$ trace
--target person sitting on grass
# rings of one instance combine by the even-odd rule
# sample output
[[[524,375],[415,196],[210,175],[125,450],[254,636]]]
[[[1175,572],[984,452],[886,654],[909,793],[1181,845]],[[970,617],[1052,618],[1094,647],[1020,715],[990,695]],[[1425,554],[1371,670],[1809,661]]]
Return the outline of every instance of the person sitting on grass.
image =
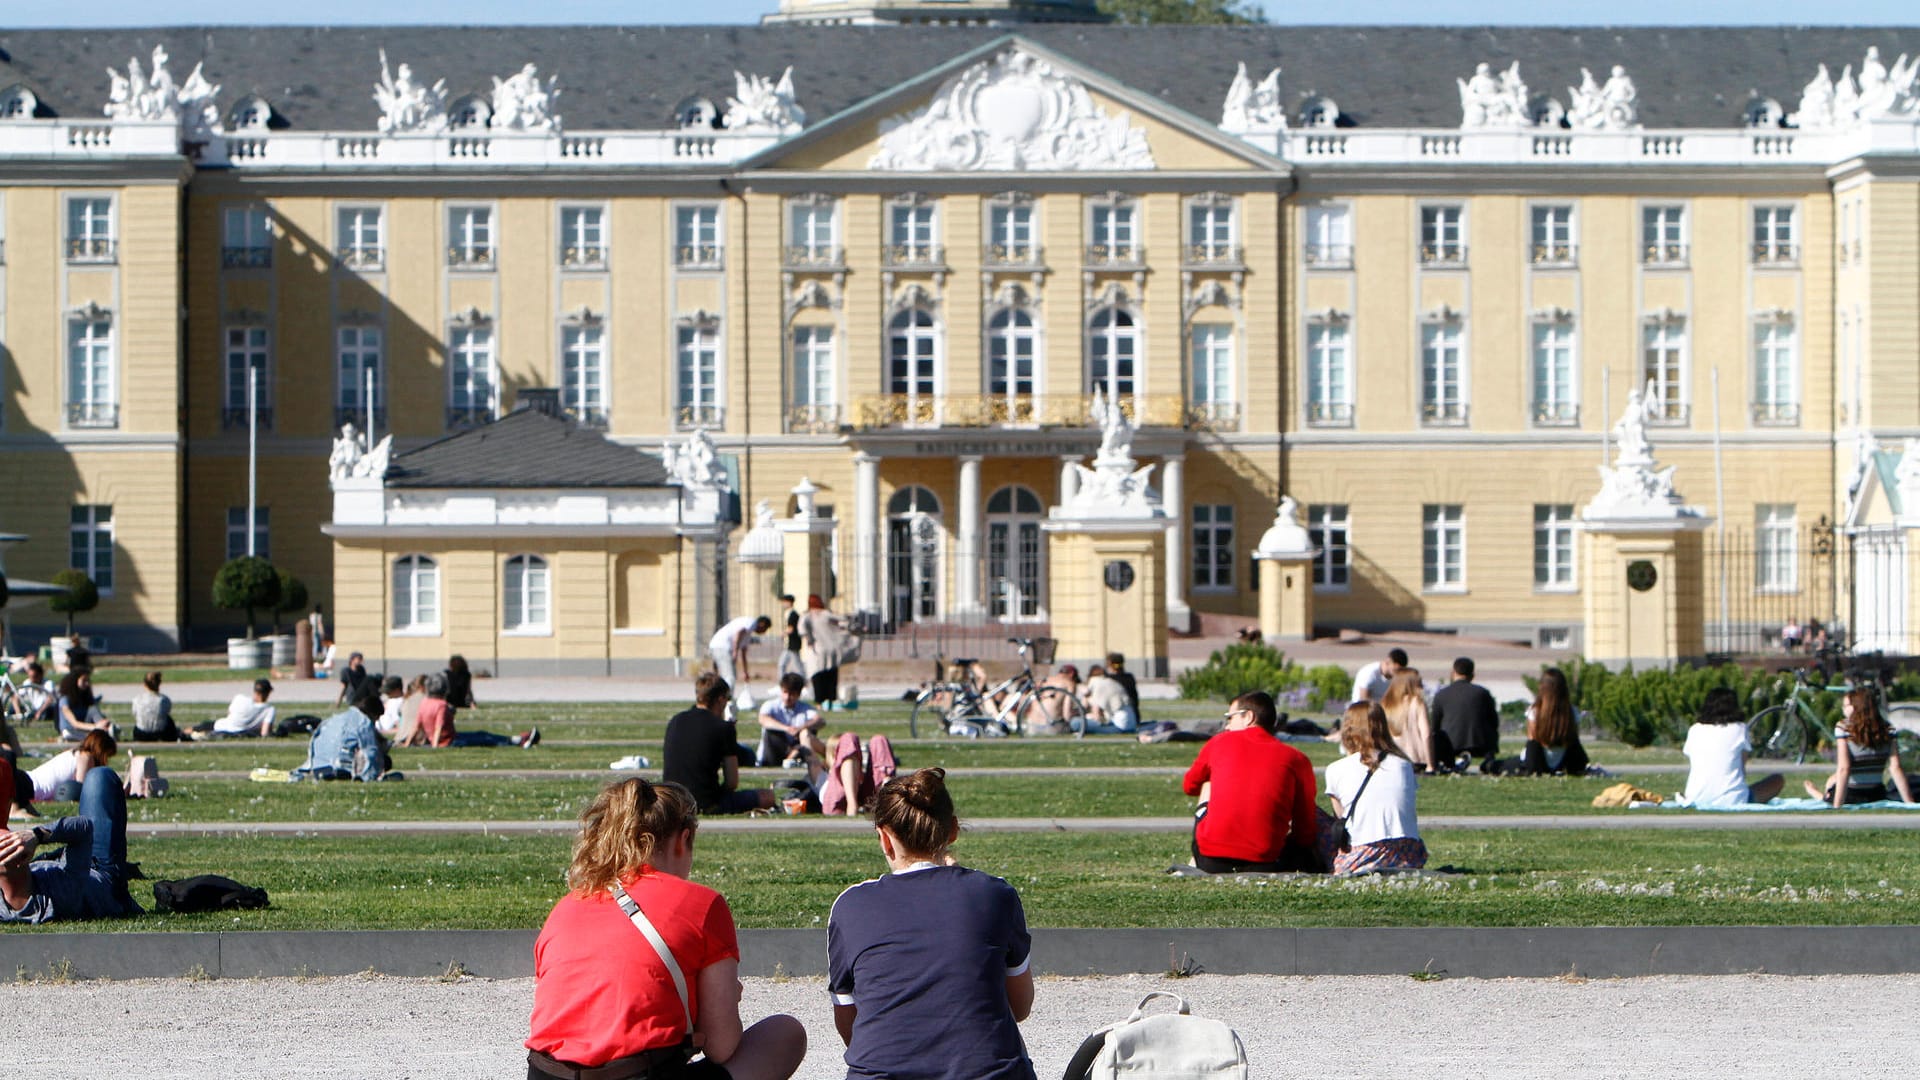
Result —
[[[1312,763],[1300,751],[1274,738],[1278,720],[1272,696],[1256,690],[1235,698],[1226,714],[1226,729],[1206,742],[1183,779],[1184,792],[1199,799],[1192,841],[1193,865],[1208,873],[1265,872],[1321,869],[1317,848],[1316,785]]]
[[[381,736],[388,739],[395,739],[404,725],[406,708],[406,692],[404,683],[399,676],[389,675],[383,678],[379,690],[381,702],[381,714],[375,721],[376,729]]]
[[[959,835],[959,822],[941,768],[927,768],[891,780],[878,793],[872,815],[879,846],[890,873],[847,888],[833,903],[828,923],[829,991],[850,1077],[896,1080],[1034,1080],[1035,1073],[1018,1025],[1031,1013],[1035,990],[1031,964],[1031,939],[1018,893],[1006,880],[959,865],[949,850]]]
[[[1338,729],[1346,756],[1329,764],[1326,770],[1327,791],[1337,817],[1346,817],[1349,843],[1347,850],[1330,852],[1331,869],[1336,876],[1395,869],[1421,869],[1429,856],[1419,835],[1415,802],[1418,781],[1412,764],[1394,740],[1385,711],[1380,705],[1356,702],[1349,705]],[[1321,821],[1323,831],[1330,822]]]
[[[456,732],[454,724],[454,710],[448,698],[448,681],[443,673],[427,677],[425,688],[426,697],[421,703],[417,717],[418,730],[424,739],[423,745],[439,748],[464,747],[516,746],[530,748],[540,743],[541,735],[537,726],[518,734],[510,736],[484,731]]]
[[[1138,716],[1123,684],[1109,675],[1102,664],[1090,665],[1086,684],[1081,693],[1086,710],[1085,734],[1130,734],[1138,728]]]
[[[160,691],[164,673],[153,669],[143,679],[143,691],[134,698],[129,707],[134,720],[133,739],[137,742],[169,742],[186,741],[191,737],[178,728],[171,714],[172,703],[169,696]]]
[[[739,762],[751,755],[737,743],[735,726],[722,719],[732,698],[733,686],[714,672],[704,671],[694,680],[695,704],[668,720],[663,747],[663,778],[670,783],[678,783],[693,793],[700,813],[736,814],[774,807],[777,797],[773,789],[739,789]]]
[[[1390,728],[1401,751],[1421,772],[1434,772],[1433,743],[1433,729],[1420,671],[1403,665],[1392,676],[1387,690],[1379,700],[1389,720]]]
[[[873,735],[863,751],[858,735],[843,731],[836,738],[829,767],[824,778],[811,770],[809,780],[818,792],[823,814],[853,816],[871,807],[879,789],[896,774],[897,764],[887,735]]]
[[[1845,693],[1842,699],[1842,721],[1834,730],[1836,769],[1821,789],[1803,780],[1803,785],[1809,797],[1824,799],[1834,807],[1883,801],[1888,798],[1886,778],[1890,775],[1903,803],[1913,803],[1912,786],[1900,760],[1892,728],[1880,713],[1871,690],[1856,688]]]
[[[678,785],[631,778],[605,787],[583,814],[566,877],[569,892],[554,905],[534,944],[536,981],[527,1047],[529,1080],[558,1077],[641,1078],[648,1080],[785,1080],[797,1070],[806,1052],[806,1030],[795,1017],[776,1013],[742,1029],[737,934],[731,911],[720,893],[689,880],[698,821],[693,795]]]
[[[1577,777],[1585,775],[1589,765],[1589,758],[1580,741],[1575,717],[1565,676],[1559,668],[1548,668],[1542,674],[1537,685],[1535,700],[1526,712],[1527,740],[1517,766],[1507,770],[1521,776],[1561,775]]]
[[[268,736],[272,730],[277,710],[268,702],[274,688],[269,679],[261,678],[254,681],[251,694],[239,694],[233,698],[225,715],[215,720],[195,725],[191,733],[196,740]]]
[[[1683,749],[1690,766],[1681,804],[1698,808],[1718,808],[1767,802],[1779,794],[1785,778],[1776,772],[1749,786],[1744,766],[1753,748],[1748,736],[1748,726],[1734,689],[1719,686],[1707,692],[1696,720],[1689,728]]]
[[[370,682],[363,687],[353,706],[323,720],[311,737],[306,762],[292,774],[299,779],[376,781],[386,774],[389,766],[385,744],[373,724],[382,711],[382,697]]]
[[[44,666],[37,660],[28,662],[24,680],[15,690],[29,711],[21,722],[30,724],[38,721],[57,718],[59,697],[58,687],[47,679]]]
[[[1071,730],[1066,718],[1068,696],[1077,699],[1081,696],[1083,686],[1077,666],[1063,663],[1040,683],[1041,688],[1053,687],[1062,693],[1037,694],[1024,721],[1030,730],[1037,733],[1056,734],[1070,734]]]
[[[115,735],[114,726],[105,719],[100,708],[100,699],[93,690],[90,668],[76,668],[61,680],[58,708],[58,723],[61,739],[70,742],[80,742],[88,733],[98,730]]]
[[[103,763],[86,770],[78,792],[78,814],[26,831],[0,831],[0,922],[36,924],[58,920],[77,920],[141,914],[126,885],[131,870],[126,859],[126,804],[121,779]],[[65,843],[65,850],[56,858],[33,862],[36,849],[50,843]]]
[[[823,715],[801,697],[807,687],[807,679],[798,672],[791,671],[781,675],[779,682],[780,696],[763,703],[758,715],[762,731],[756,761],[760,767],[805,767],[810,760],[824,759],[826,747],[819,734],[825,723]]]

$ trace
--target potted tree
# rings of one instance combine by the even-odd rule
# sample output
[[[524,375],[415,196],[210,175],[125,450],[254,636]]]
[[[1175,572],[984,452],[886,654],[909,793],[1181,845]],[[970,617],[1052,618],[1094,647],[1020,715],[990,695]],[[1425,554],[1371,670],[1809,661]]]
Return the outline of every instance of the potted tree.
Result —
[[[294,634],[280,632],[284,615],[305,611],[309,604],[309,593],[303,581],[284,570],[279,570],[278,575],[280,595],[273,607],[271,646],[272,663],[276,668],[294,665],[296,648]]]
[[[52,582],[65,590],[49,599],[49,609],[65,616],[66,636],[52,639],[53,660],[56,670],[66,669],[69,651],[76,645],[74,616],[94,610],[100,602],[99,588],[83,570],[69,569],[56,573]]]
[[[255,556],[241,556],[230,560],[217,572],[213,585],[212,598],[216,606],[225,610],[245,611],[247,626],[245,638],[228,638],[229,668],[234,670],[265,668],[271,659],[271,641],[256,638],[256,611],[264,608],[271,612],[280,599],[280,577],[268,560]]]

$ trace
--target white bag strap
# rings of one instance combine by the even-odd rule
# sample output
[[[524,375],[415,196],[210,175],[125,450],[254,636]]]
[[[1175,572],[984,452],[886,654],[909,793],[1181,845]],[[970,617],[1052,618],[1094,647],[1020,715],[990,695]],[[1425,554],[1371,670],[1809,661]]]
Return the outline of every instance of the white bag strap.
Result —
[[[617,881],[609,888],[620,907],[634,925],[647,939],[665,965],[673,983],[683,1008],[687,1033],[691,1034],[694,1026],[690,1006],[689,993],[684,975],[665,940],[637,904]]]
[[[1149,993],[1143,997],[1138,1005],[1125,1022],[1130,1023],[1138,1021],[1144,1017],[1146,1005],[1156,997],[1165,997],[1178,1003],[1177,1013],[1181,1015],[1190,1015],[1190,1009],[1189,1002],[1182,996],[1172,992],[1155,990]]]

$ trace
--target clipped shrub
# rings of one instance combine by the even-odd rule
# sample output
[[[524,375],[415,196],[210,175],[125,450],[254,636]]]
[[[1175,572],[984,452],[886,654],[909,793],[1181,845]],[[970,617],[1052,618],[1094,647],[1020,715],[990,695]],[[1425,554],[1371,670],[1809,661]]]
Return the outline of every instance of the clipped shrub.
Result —
[[[1213,652],[1205,665],[1185,671],[1179,677],[1181,698],[1201,700],[1231,700],[1244,692],[1265,691],[1276,696],[1302,681],[1300,669],[1289,662],[1281,651],[1267,644],[1241,642]]]
[[[217,607],[227,610],[241,610],[245,612],[247,624],[246,639],[254,639],[256,632],[255,610],[264,608],[270,610],[280,601],[280,575],[268,560],[255,556],[239,556],[225,563],[217,573],[212,586],[212,600]]]
[[[1323,664],[1306,669],[1303,674],[1302,684],[1307,690],[1305,703],[1308,710],[1319,712],[1343,705],[1351,699],[1352,677],[1344,668],[1333,664]]]
[[[1590,714],[1602,733],[1631,746],[1676,745],[1682,743],[1709,690],[1724,686],[1735,690],[1748,717],[1789,698],[1793,683],[1793,675],[1726,664],[1710,667],[1613,671],[1577,658],[1562,665],[1576,710]],[[1809,701],[1816,716],[1829,726],[1838,719],[1839,694],[1821,689]],[[1529,689],[1537,687],[1537,679],[1527,678]]]
[[[66,591],[49,598],[49,609],[66,617],[66,637],[74,638],[74,615],[91,611],[98,606],[100,599],[98,587],[85,572],[77,569],[67,569],[54,574],[53,583]]]

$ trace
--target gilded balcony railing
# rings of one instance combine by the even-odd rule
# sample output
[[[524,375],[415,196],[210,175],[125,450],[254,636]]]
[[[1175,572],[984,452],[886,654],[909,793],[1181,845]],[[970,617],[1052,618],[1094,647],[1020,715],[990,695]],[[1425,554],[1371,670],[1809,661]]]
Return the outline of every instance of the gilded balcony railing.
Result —
[[[1014,394],[979,394],[933,396],[887,394],[856,397],[851,408],[851,425],[860,430],[899,428],[993,428],[1092,427],[1090,395]],[[1134,425],[1144,427],[1193,427],[1195,418],[1180,395],[1127,395],[1115,399]],[[1221,405],[1200,407],[1238,426],[1237,408]]]
[[[840,407],[836,404],[795,404],[788,407],[786,417],[786,430],[790,433],[832,433],[838,431],[840,424]]]

